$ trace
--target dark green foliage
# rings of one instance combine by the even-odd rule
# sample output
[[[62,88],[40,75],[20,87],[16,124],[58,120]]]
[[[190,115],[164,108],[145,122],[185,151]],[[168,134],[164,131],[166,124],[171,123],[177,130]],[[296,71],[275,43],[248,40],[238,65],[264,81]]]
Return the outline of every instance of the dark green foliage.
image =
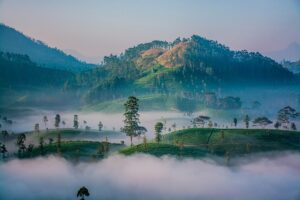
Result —
[[[44,138],[42,137],[40,137],[39,142],[39,146],[41,155],[44,155],[45,151],[44,153]]]
[[[253,126],[259,126],[264,127],[268,125],[274,123],[266,117],[257,117],[259,118],[255,118],[253,122]]]
[[[87,188],[83,186],[83,187],[80,188],[77,193],[77,197],[80,197],[80,200],[85,200],[85,197],[89,196],[90,194]]]
[[[59,128],[60,124],[61,118],[59,114],[56,114],[55,119],[54,127],[55,126],[57,128]]]
[[[237,118],[235,118],[233,120],[235,128],[237,125]]]
[[[291,130],[296,131],[297,129],[296,125],[294,124],[296,123],[291,123]]]
[[[161,133],[163,129],[163,123],[161,122],[157,122],[155,125],[155,136],[156,134],[155,139],[158,143],[161,141],[161,136],[162,138]]]
[[[66,80],[73,78],[73,74],[69,72],[59,70],[43,68],[38,66],[30,60],[28,56],[9,53],[0,52],[0,85],[3,87],[23,87],[27,86],[42,87],[62,88]]]
[[[99,147],[106,147],[108,151],[112,152],[113,151],[117,151],[126,146],[122,144],[121,144],[102,142],[103,143],[91,141],[62,141],[61,143],[60,152],[59,152],[64,158],[72,160],[77,160],[79,156],[79,158],[91,160],[94,155],[99,159],[103,158],[103,157],[102,153],[100,156],[99,151]],[[57,152],[57,148],[56,143],[52,143],[54,144],[45,144],[44,147],[44,156],[51,155],[55,155]],[[25,158],[32,157],[32,158],[36,157],[41,156],[41,152],[39,147],[34,149],[32,145],[32,149],[30,153],[28,150],[23,154],[24,159]],[[109,150],[107,147],[109,144]]]
[[[5,158],[8,151],[7,150],[5,144],[1,144],[0,142],[0,152],[2,155],[3,160]]]
[[[244,119],[245,125],[248,130],[249,126],[250,118],[247,114]]]
[[[132,144],[132,138],[137,136],[141,134],[141,133],[139,130],[139,122],[140,124],[139,117],[139,112],[138,114],[139,108],[138,101],[139,101],[136,97],[132,96],[130,96],[127,101],[124,105],[125,106],[125,110],[124,117],[125,115],[124,123],[123,132],[125,132],[128,137],[129,135],[131,142],[131,146]]]
[[[73,126],[75,129],[78,129],[79,125],[78,119],[78,115],[74,115]]]
[[[98,124],[98,130],[101,131],[102,131],[103,125],[104,124],[100,121]]]
[[[16,144],[18,147],[18,155],[21,156],[22,156],[23,152],[24,153],[26,149],[25,143],[26,139],[26,135],[23,133],[19,135],[18,135]]]

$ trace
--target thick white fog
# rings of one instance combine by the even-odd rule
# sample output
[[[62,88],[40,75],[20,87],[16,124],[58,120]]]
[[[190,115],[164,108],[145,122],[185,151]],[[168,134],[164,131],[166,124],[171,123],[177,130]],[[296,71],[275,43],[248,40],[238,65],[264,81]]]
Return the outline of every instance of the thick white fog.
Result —
[[[100,120],[104,125],[103,130],[113,130],[114,128],[118,131],[124,124],[123,122],[124,118],[123,113],[112,113],[90,112],[68,112],[50,111],[46,111],[40,110],[26,116],[18,116],[12,118],[14,124],[10,125],[3,123],[3,128],[17,133],[25,131],[29,131],[33,130],[34,124],[39,123],[41,129],[44,129],[45,127],[43,120],[43,116],[46,115],[49,121],[47,124],[47,128],[54,128],[54,119],[56,114],[61,114],[61,121],[65,121],[67,125],[63,126],[61,123],[61,127],[69,128],[73,128],[73,118],[76,113],[79,117],[79,127],[83,128],[87,125],[94,129],[98,129],[98,124]],[[152,135],[155,123],[159,121],[166,120],[168,128],[174,123],[179,127],[190,125],[192,117],[183,116],[185,114],[178,112],[141,112],[140,117],[141,125],[146,127],[151,137],[151,133]],[[83,121],[88,122],[84,125]]]
[[[296,200],[300,198],[300,154],[292,153],[282,153],[272,157],[263,155],[251,159],[251,161],[235,160],[235,167],[228,167],[216,164],[211,160],[200,160],[188,159],[180,160],[170,157],[157,158],[147,155],[138,155],[127,157],[116,155],[95,163],[82,163],[74,165],[63,159],[55,157],[41,158],[30,160],[13,160],[6,163],[0,164],[0,199],[10,200],[29,199],[35,200],[46,199],[61,199],[65,200],[76,199],[76,192],[82,186],[86,186],[92,195],[87,199],[95,200],[106,199],[126,200],[143,199],[172,199],[176,200],[189,199],[207,199],[212,200],[216,199],[241,200],[264,200],[268,199],[277,200]]]

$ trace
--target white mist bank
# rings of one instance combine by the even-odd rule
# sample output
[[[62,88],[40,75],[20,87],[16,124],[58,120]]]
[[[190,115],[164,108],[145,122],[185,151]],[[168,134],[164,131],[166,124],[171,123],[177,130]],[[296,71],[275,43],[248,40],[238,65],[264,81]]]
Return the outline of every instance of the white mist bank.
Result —
[[[41,158],[30,160],[14,160],[0,164],[0,199],[13,200],[68,199],[76,199],[75,195],[80,186],[86,186],[92,195],[87,199],[93,200],[106,199],[127,200],[141,199],[150,200],[155,199],[160,200],[169,199],[178,200],[185,199],[195,200],[204,199],[215,200],[219,199],[232,200],[236,199],[251,200],[263,200],[267,199],[278,200],[295,200],[300,198],[300,154],[289,153],[278,155],[274,157],[261,156],[247,162],[243,160],[237,161],[237,166],[230,168],[218,165],[210,160],[195,160],[191,159],[177,160],[171,157],[158,158],[146,155],[138,155],[127,157],[116,155],[95,163],[82,163],[74,165],[63,159],[55,157]]]

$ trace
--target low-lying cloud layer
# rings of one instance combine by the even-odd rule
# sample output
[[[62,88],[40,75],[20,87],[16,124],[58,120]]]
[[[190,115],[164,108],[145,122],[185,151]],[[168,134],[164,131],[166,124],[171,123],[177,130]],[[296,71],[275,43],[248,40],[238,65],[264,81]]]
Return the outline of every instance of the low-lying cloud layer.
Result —
[[[127,157],[116,155],[95,163],[82,163],[74,165],[63,159],[55,157],[41,158],[30,160],[13,160],[0,165],[0,199],[11,200],[25,199],[29,200],[54,199],[76,199],[75,193],[82,186],[86,186],[90,191],[91,195],[88,199],[94,200],[107,199],[141,199],[150,200],[171,199],[175,200],[204,199],[252,200],[267,199],[279,200],[300,199],[300,155],[291,153],[278,155],[272,158],[260,157],[248,162],[238,162],[237,166],[229,168],[225,166],[218,165],[209,160],[196,160],[190,159],[180,160],[170,157],[158,158],[146,155],[138,155]]]

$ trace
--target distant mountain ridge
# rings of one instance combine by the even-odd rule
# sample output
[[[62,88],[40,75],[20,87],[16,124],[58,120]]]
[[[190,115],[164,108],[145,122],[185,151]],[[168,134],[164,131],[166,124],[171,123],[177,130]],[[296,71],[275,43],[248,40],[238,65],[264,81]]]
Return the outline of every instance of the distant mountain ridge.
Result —
[[[31,60],[39,65],[43,67],[52,68],[70,71],[74,72],[78,72],[90,69],[94,67],[94,65],[85,63],[78,60],[74,57],[66,54],[62,51],[56,48],[52,48],[40,41],[32,39],[26,36],[20,32],[14,29],[3,24],[0,24],[0,51],[5,52],[13,53],[17,54],[28,55]]]
[[[198,97],[211,90],[215,91],[227,87],[262,86],[266,85],[279,86],[286,84],[299,84],[299,77],[275,61],[256,52],[238,51],[231,50],[226,46],[214,41],[195,35],[190,38],[178,38],[171,42],[156,40],[129,48],[119,55],[113,55],[105,56],[101,65],[96,67],[79,61],[73,57],[67,55],[61,51],[29,38],[9,27],[0,25],[0,52],[5,51],[1,55],[1,64],[7,75],[1,77],[4,84],[14,84],[14,77],[19,85],[30,83],[39,84],[52,87],[63,87],[65,91],[75,91],[87,104],[127,97],[130,95],[159,94],[192,98]],[[51,68],[51,70],[43,70],[40,66]],[[57,75],[59,82],[53,80]],[[29,78],[36,75],[33,81]]]
[[[269,52],[266,52],[264,53],[265,55],[270,57],[278,62],[281,62],[285,60],[290,61],[296,61],[300,60],[300,44],[299,44],[295,42],[291,44],[286,48],[281,50]]]

